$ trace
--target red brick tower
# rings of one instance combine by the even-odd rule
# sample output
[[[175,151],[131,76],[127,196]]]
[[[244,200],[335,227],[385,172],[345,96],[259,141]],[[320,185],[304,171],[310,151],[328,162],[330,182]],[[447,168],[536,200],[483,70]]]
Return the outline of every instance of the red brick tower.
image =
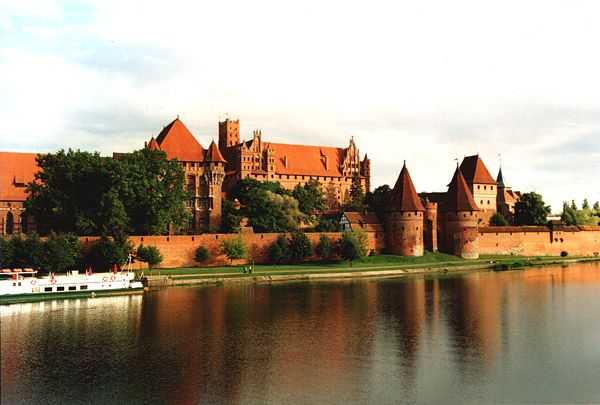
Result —
[[[425,249],[432,252],[438,252],[438,203],[430,201],[426,199],[424,202],[425,208],[424,231],[424,241]]]
[[[447,252],[466,259],[475,259],[479,257],[478,223],[479,209],[473,198],[473,196],[465,179],[459,167],[457,167],[448,190],[446,203],[443,214],[443,248]]]
[[[230,147],[240,144],[240,125],[239,120],[232,120],[228,118],[224,120],[226,121],[219,122],[219,149],[223,154]]]
[[[219,229],[221,225],[222,213],[222,186],[225,176],[225,169],[226,161],[223,157],[214,141],[212,141],[205,155],[203,164],[204,168],[204,181],[208,190],[207,201],[207,211],[208,219],[207,223],[210,231],[214,231]]]
[[[423,235],[423,221],[425,209],[420,200],[405,164],[404,164],[391,195],[387,208],[386,223],[386,241],[387,249],[390,253],[405,256],[421,256],[424,254]]]

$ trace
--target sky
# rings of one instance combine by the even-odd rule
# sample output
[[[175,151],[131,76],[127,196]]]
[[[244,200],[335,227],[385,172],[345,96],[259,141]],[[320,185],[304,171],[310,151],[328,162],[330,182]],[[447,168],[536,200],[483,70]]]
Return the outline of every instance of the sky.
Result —
[[[540,192],[557,213],[565,199],[600,201],[600,54],[598,50],[600,3],[596,1],[427,1],[327,1],[323,0],[183,1],[104,1],[0,0],[0,151],[52,152],[65,147],[106,153],[136,150],[178,115],[205,148],[217,135],[217,122],[227,116],[240,119],[242,138],[249,139],[254,129],[260,129],[268,141],[339,146],[347,146],[352,135],[361,151],[372,158],[372,185],[393,184],[405,159],[418,191],[445,191],[458,159],[479,153],[494,177],[501,161],[505,181],[516,190]]]

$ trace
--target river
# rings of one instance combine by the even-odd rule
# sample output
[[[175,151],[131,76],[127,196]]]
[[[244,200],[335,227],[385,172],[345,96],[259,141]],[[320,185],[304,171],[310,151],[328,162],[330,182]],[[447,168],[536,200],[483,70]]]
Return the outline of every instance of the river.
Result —
[[[178,287],[149,292],[145,295],[51,301],[0,307],[1,335],[1,398],[3,404],[35,403],[52,404],[78,403],[111,404],[354,404],[433,403],[600,403],[600,264],[589,263],[505,272],[478,272],[448,276],[266,284],[237,284],[192,288]]]

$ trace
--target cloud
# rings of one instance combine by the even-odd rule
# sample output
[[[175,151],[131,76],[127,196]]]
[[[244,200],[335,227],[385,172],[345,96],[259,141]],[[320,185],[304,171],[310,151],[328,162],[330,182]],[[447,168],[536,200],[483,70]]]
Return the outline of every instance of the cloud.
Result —
[[[596,22],[600,4],[584,1],[569,4],[553,1],[485,3],[461,0],[451,2],[315,1],[284,3],[270,0],[205,2],[169,1],[126,2],[122,0],[13,2],[0,0],[0,93],[0,118],[3,122],[0,149],[46,151],[64,147],[100,150],[104,154],[138,148],[179,113],[204,146],[217,135],[217,120],[226,112],[241,118],[243,137],[249,138],[252,129],[261,128],[268,139],[309,144],[347,145],[350,135],[373,160],[373,184],[393,183],[405,158],[419,190],[443,190],[453,172],[454,159],[479,152],[495,175],[501,152],[505,176],[517,190],[538,190],[556,207],[564,199],[600,199],[596,177],[600,124],[599,83],[600,55],[595,50],[600,28]]]

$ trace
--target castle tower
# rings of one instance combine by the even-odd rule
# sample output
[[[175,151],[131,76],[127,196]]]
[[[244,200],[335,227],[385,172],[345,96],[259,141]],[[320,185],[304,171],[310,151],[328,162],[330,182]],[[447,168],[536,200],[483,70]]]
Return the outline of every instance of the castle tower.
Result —
[[[422,256],[424,253],[423,236],[423,222],[425,210],[417,193],[405,163],[389,199],[386,216],[386,242],[387,250],[392,254],[407,256]]]
[[[222,185],[225,178],[225,166],[227,162],[223,157],[214,141],[212,141],[206,153],[203,164],[204,168],[204,172],[203,176],[207,191],[207,212],[208,220],[207,222],[209,230],[215,230],[221,228],[222,210]]]
[[[219,121],[219,150],[223,153],[225,153],[226,149],[233,146],[240,144],[240,127],[239,120],[232,120],[228,118],[223,121]]]
[[[424,202],[425,209],[424,228],[424,245],[426,250],[433,252],[438,252],[438,203],[430,201],[426,199]]]
[[[466,181],[459,167],[457,167],[448,190],[443,216],[443,241],[444,251],[466,259],[475,259],[479,257],[479,250],[478,215],[480,210],[477,205]]]
[[[361,171],[360,175],[364,177],[365,179],[365,192],[370,192],[370,188],[371,168],[371,162],[366,153],[365,156],[362,162],[361,163]]]
[[[497,205],[496,199],[497,197],[497,187],[496,182],[491,175],[483,161],[478,154],[464,158],[460,166],[461,172],[472,194],[474,201],[479,209],[479,218],[482,225],[489,225],[490,219],[496,211]]]

